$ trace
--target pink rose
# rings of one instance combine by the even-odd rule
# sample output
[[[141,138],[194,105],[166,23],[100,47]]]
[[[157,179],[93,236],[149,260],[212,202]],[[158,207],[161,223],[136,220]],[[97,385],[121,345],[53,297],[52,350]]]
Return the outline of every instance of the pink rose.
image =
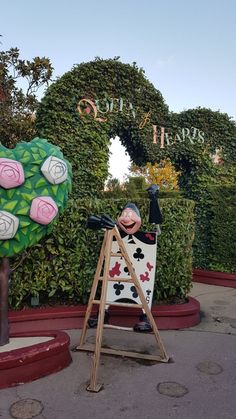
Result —
[[[47,196],[42,196],[40,197],[34,198],[31,204],[30,213],[30,218],[34,221],[40,224],[45,225],[49,224],[56,216],[58,212],[58,208],[55,202],[51,197]]]
[[[21,185],[24,181],[24,173],[23,168],[21,163],[15,160],[10,159],[6,158],[0,158],[0,186],[6,189],[13,188],[14,188]]]

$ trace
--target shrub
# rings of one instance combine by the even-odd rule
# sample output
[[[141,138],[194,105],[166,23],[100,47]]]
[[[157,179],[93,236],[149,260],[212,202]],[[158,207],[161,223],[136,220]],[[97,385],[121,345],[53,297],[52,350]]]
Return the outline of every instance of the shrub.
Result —
[[[236,272],[236,186],[216,186],[208,188],[208,212],[209,218],[207,221],[206,230],[209,234],[208,241],[208,259],[206,267],[212,270],[226,272]]]
[[[236,272],[236,235],[235,231],[236,219],[236,212],[235,208],[236,204],[236,187],[228,177],[222,181],[222,177],[220,172],[217,167],[218,175],[217,179],[203,174],[196,176],[195,182],[191,184],[191,188],[186,195],[195,201],[195,238],[193,244],[193,267],[203,269],[227,272]]]
[[[53,301],[57,303],[69,302],[86,304],[88,300],[103,237],[103,232],[89,230],[85,228],[87,217],[92,214],[108,214],[115,220],[127,200],[117,200],[80,199],[71,200],[68,207],[50,236],[35,246],[31,250],[25,257],[23,263],[19,265],[19,258],[13,259],[13,265],[18,266],[12,273],[12,283],[10,293],[10,302],[12,307],[17,308],[29,303],[32,296],[39,296],[41,305],[45,300],[49,305]],[[161,228],[162,233],[158,240],[157,263],[157,270],[154,295],[154,300],[161,300],[176,296],[185,297],[191,287],[192,273],[192,245],[194,226],[193,212],[194,204],[191,200],[166,198],[159,201],[164,215],[164,221]],[[143,230],[151,227],[147,224],[149,204],[148,199],[139,199],[134,201],[139,207],[143,221]]]

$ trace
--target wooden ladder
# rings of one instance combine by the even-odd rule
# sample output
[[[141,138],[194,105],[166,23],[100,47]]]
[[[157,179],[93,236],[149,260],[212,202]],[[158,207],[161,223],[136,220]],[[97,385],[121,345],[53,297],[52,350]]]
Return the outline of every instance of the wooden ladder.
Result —
[[[113,229],[104,231],[105,233],[98,261],[93,283],[82,329],[79,344],[75,350],[82,351],[89,351],[94,352],[90,383],[86,390],[93,392],[97,392],[101,389],[102,385],[97,383],[98,370],[101,353],[128,357],[145,359],[160,362],[168,362],[169,358],[162,343],[158,330],[150,309],[146,301],[140,284],[125,247],[124,243],[121,238],[118,228],[115,226]],[[119,306],[140,308],[144,310],[150,323],[158,346],[160,351],[160,355],[153,355],[114,349],[102,347],[102,340],[103,328],[117,329],[122,330],[134,330],[130,328],[125,328],[113,325],[108,325],[104,324],[105,306],[112,305]],[[129,282],[133,283],[142,304],[123,303],[106,301],[108,281],[123,282]],[[110,261],[111,257],[123,257],[126,263],[131,278],[109,278]],[[84,344],[90,316],[94,304],[99,305],[98,320],[96,335],[95,346],[93,347]],[[114,238],[117,242],[120,252],[112,253],[112,242]],[[96,299],[96,293],[99,281],[102,281],[100,300]]]

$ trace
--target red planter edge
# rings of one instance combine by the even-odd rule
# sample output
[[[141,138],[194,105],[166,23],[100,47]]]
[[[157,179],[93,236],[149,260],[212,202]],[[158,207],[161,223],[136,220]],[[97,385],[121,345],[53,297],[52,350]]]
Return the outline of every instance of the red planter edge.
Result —
[[[66,367],[71,363],[72,359],[69,349],[70,339],[66,333],[61,331],[28,332],[22,333],[11,333],[10,338],[23,337],[36,337],[34,336],[52,337],[51,340],[26,347],[3,352],[0,353],[0,389],[17,385],[32,381],[55,372],[57,372]]]
[[[211,271],[200,269],[193,269],[193,277],[192,277],[194,282],[205,283],[205,284],[222,286],[236,288],[236,274],[230,273],[219,272],[215,271]]]
[[[46,330],[59,330],[78,329],[82,328],[85,314],[87,306],[79,305],[77,306],[63,306],[44,308],[27,309],[19,311],[9,311],[9,318],[11,333],[28,332],[32,332]],[[188,302],[183,304],[169,305],[152,305],[152,313],[157,325],[160,330],[174,330],[196,326],[200,321],[200,303],[194,298],[188,296]],[[141,309],[114,307],[114,306],[109,309],[111,324],[129,327],[133,327],[138,321]],[[93,309],[92,315],[97,314]]]

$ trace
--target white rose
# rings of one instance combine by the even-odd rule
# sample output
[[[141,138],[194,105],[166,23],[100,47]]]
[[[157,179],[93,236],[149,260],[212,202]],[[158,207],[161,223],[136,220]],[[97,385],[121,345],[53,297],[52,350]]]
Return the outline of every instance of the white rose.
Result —
[[[19,224],[19,219],[12,214],[6,211],[0,211],[0,240],[6,240],[10,239],[14,237],[17,231]]]
[[[52,156],[51,156],[46,159],[41,167],[41,171],[47,180],[52,184],[59,184],[63,182],[67,179],[68,175],[68,171],[66,163],[62,160],[56,157]]]

